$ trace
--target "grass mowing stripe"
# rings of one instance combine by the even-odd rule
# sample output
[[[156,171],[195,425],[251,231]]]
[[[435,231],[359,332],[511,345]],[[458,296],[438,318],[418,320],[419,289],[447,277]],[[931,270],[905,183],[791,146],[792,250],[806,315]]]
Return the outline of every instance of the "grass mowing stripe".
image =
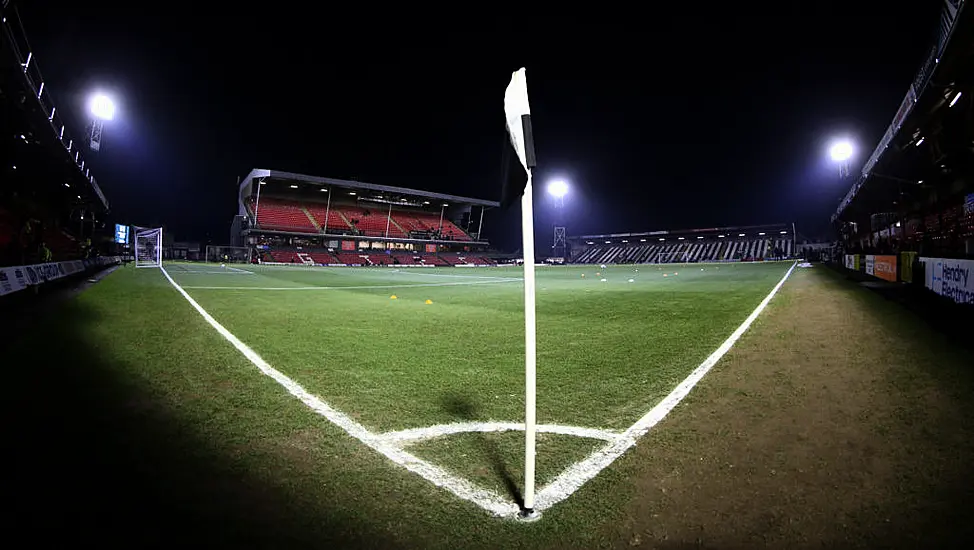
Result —
[[[176,283],[164,268],[159,268],[169,282],[212,327],[262,372],[270,377],[310,408],[343,430],[350,435],[394,462],[417,474],[438,486],[448,490],[460,498],[473,503],[496,515],[504,517],[512,517],[520,510],[516,504],[505,500],[495,493],[478,487],[466,480],[455,476],[411,454],[389,444],[343,413],[333,408],[282,373],[271,366],[253,350],[241,341],[218,322],[191,297],[183,288]]]
[[[794,270],[797,263],[794,263],[771,291],[745,320],[712,354],[657,405],[630,427],[615,441],[594,453],[587,458],[569,467],[551,483],[540,490],[537,496],[536,508],[542,511],[567,498],[609,465],[635,444],[637,439],[648,431],[676,407],[746,331],[765,308]]]
[[[470,281],[435,283],[402,284],[390,285],[358,285],[336,286],[316,286],[294,287],[243,287],[239,286],[235,287],[215,286],[186,286],[183,288],[206,290],[255,290],[272,291],[295,290],[342,290],[365,289],[394,289],[416,287],[466,286],[471,285],[496,284],[504,283],[519,282],[519,279],[510,279],[508,280]]]

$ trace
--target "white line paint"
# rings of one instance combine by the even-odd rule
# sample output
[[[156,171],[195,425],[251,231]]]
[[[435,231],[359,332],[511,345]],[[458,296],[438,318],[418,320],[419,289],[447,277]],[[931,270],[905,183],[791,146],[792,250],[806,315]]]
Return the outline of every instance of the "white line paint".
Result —
[[[537,494],[536,508],[545,509],[564,500],[604,469],[635,444],[637,439],[643,435],[660,421],[689,394],[692,389],[731,348],[748,329],[789,277],[795,268],[794,263],[778,283],[756,308],[730,336],[663,400],[622,434],[613,442],[581,461],[570,466]]]
[[[179,268],[174,272],[178,274],[227,274],[231,275],[236,274],[242,274],[253,275],[254,273],[248,270],[227,266],[220,268],[208,266],[176,264],[174,267]]]
[[[401,273],[409,275],[414,275],[430,277],[455,278],[472,279],[489,279],[515,281],[523,281],[523,277],[510,277],[488,276],[466,275],[444,274],[419,272],[413,271],[409,272],[403,271],[394,271],[397,273]]]
[[[186,274],[209,274],[232,275],[253,275],[255,274],[249,271],[237,270],[239,271],[181,271],[176,273],[177,275]]]
[[[517,505],[493,492],[477,486],[388,443],[343,413],[338,411],[271,366],[255,352],[219,323],[194,300],[182,287],[176,283],[164,268],[159,268],[171,284],[215,330],[229,342],[263,373],[270,377],[310,408],[352,436],[397,464],[417,474],[436,485],[445,489],[462,499],[473,503],[498,516],[512,517],[519,511]]]
[[[414,442],[436,437],[468,432],[493,432],[524,429],[524,424],[495,422],[451,424],[376,434],[329,405],[271,366],[212,317],[181,287],[164,270],[160,269],[176,290],[199,312],[201,316],[260,370],[273,379],[313,410],[352,436],[404,468],[497,516],[514,517],[519,512],[517,505],[494,492],[477,486],[405,451],[401,447]],[[621,434],[601,429],[554,425],[538,425],[538,431],[604,440],[610,443],[582,460],[570,466],[536,494],[535,510],[545,510],[566,499],[632,447],[637,440],[673,410],[749,328],[796,268],[794,263],[767,296],[733,333],[661,402]],[[328,287],[309,287],[309,289],[322,289]],[[351,287],[332,287],[338,289]]]
[[[397,442],[402,444],[413,443],[444,436],[463,433],[482,432],[524,431],[525,427],[523,423],[489,422],[469,422],[445,424],[421,428],[416,428],[384,433],[376,436],[383,440],[392,443]],[[559,434],[614,442],[621,434],[607,430],[581,427],[545,424],[536,426],[537,432]]]
[[[223,286],[185,286],[186,289],[215,290],[250,290],[273,291],[299,291],[332,290],[377,289],[396,289],[418,287],[431,287],[462,286],[518,282],[522,281],[519,279],[513,279],[509,280],[473,281],[434,283],[399,284],[393,285],[360,285],[338,286],[315,286],[293,287],[257,287],[237,286],[233,287]]]

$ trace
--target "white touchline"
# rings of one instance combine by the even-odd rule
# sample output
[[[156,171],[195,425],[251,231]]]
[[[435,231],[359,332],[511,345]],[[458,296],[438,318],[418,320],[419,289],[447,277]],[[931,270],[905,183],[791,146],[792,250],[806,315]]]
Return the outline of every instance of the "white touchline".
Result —
[[[225,328],[208,313],[181,287],[172,278],[164,268],[159,268],[172,285],[215,330],[229,342],[263,373],[271,378],[313,410],[350,435],[394,462],[419,475],[436,485],[449,491],[458,497],[473,503],[498,516],[513,516],[519,511],[518,506],[513,502],[506,500],[496,493],[477,486],[386,442],[346,415],[331,407],[321,399],[311,394],[296,382],[272,367],[254,351]]]
[[[497,516],[514,517],[519,511],[518,505],[494,492],[477,486],[405,451],[401,448],[415,442],[458,433],[524,430],[524,423],[484,422],[456,423],[375,434],[343,413],[335,409],[271,366],[206,312],[169,274],[164,268],[160,268],[169,282],[197,311],[215,329],[262,372],[273,379],[313,410],[361,442],[408,470]],[[538,425],[537,431],[603,440],[609,443],[582,460],[571,465],[537,493],[535,509],[541,511],[563,501],[636,444],[637,439],[646,433],[676,407],[749,328],[790,276],[798,263],[794,263],[765,298],[734,332],[669,394],[645,415],[622,433],[601,429],[554,425]],[[357,287],[280,287],[272,290],[319,289],[340,289]],[[466,282],[408,286],[439,286],[461,284],[485,284],[480,282]],[[404,285],[389,286],[383,285],[358,288],[399,288]],[[231,289],[231,287],[185,287],[195,288]],[[248,287],[235,287],[240,290],[252,290]]]
[[[294,287],[252,287],[204,286],[185,286],[184,288],[190,289],[211,290],[252,290],[275,291],[301,291],[324,290],[344,290],[367,289],[394,289],[418,287],[468,286],[472,285],[495,284],[516,282],[520,282],[520,279],[511,279],[509,280],[469,281],[434,283],[401,284],[391,285],[361,285],[339,286],[316,286]]]
[[[668,395],[652,409],[629,428],[613,442],[595,452],[585,459],[570,466],[539,492],[536,498],[536,509],[546,509],[568,497],[609,465],[631,447],[636,444],[636,440],[660,421],[681,402],[692,389],[731,348],[746,331],[765,308],[794,270],[796,264],[793,264],[777,284],[758,306],[730,336]]]

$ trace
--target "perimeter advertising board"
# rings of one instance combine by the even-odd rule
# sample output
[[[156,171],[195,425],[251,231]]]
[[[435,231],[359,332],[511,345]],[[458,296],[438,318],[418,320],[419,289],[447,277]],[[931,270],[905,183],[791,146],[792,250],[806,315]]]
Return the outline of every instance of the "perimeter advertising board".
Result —
[[[963,260],[921,257],[920,261],[924,263],[925,286],[940,295],[950,298],[958,303],[969,304],[974,304],[974,260]]]
[[[894,255],[877,255],[873,257],[873,275],[878,278],[892,282],[897,282],[897,257]]]

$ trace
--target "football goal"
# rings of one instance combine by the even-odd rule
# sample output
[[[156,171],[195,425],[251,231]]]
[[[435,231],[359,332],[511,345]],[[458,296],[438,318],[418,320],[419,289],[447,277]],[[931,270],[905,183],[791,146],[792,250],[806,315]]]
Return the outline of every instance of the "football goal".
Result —
[[[135,228],[136,232],[134,252],[135,258],[135,264],[137,268],[148,267],[161,267],[162,259],[162,228],[156,228],[152,229],[146,228]]]

